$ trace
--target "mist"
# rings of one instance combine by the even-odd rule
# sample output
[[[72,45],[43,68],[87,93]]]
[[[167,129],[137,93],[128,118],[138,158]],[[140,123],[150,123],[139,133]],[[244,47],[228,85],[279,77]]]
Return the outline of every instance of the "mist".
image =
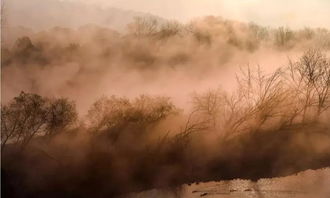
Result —
[[[34,32],[21,28],[8,28],[4,31],[3,94],[3,102],[8,101],[22,91],[37,93],[49,97],[58,96],[69,97],[77,101],[78,108],[81,113],[86,113],[87,109],[95,99],[103,95],[121,95],[131,98],[140,94],[161,95],[170,96],[176,105],[185,107],[189,106],[189,98],[193,93],[218,88],[230,89],[234,83],[236,73],[240,67],[261,65],[264,70],[269,71],[287,64],[289,59],[294,59],[310,48],[324,49],[326,53],[329,48],[329,31],[318,29],[304,29],[295,31],[283,28],[273,29],[255,25],[226,20],[219,17],[208,17],[184,24],[178,22],[149,17],[141,17],[128,24],[124,33],[97,25],[87,25],[74,29],[57,27],[38,32]],[[11,31],[20,33],[16,37]],[[310,33],[312,37],[304,40]],[[22,39],[23,35],[29,38]],[[17,61],[15,57],[22,60]]]
[[[143,191],[154,189],[181,196],[183,187],[193,183],[214,181],[225,182],[235,179],[247,179],[255,182],[255,186],[265,178],[275,182],[274,177],[288,176],[310,169],[318,170],[330,166],[329,121],[330,111],[330,36],[327,7],[329,3],[321,0],[309,3],[308,7],[301,2],[291,1],[283,8],[284,1],[193,1],[189,2],[155,1],[147,3],[143,1],[65,1],[14,0],[5,2],[2,14],[1,73],[1,134],[3,197],[124,197]],[[327,180],[321,177],[316,179],[323,186],[307,188],[310,192],[320,198],[328,195],[326,189]],[[242,190],[248,192],[265,193],[256,187]],[[226,188],[226,194],[234,193],[235,189]],[[318,9],[318,15],[308,10]]]

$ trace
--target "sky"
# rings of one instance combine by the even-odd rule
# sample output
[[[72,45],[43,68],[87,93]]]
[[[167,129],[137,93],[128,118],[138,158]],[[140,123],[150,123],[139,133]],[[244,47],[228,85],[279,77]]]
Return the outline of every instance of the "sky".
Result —
[[[96,4],[100,6],[108,6],[149,13],[170,19],[175,19],[181,21],[186,22],[192,19],[208,15],[214,15],[235,20],[251,22],[255,22],[262,25],[273,26],[288,26],[293,28],[314,27],[323,27],[330,28],[330,0],[61,0],[64,1],[78,1],[88,3]]]

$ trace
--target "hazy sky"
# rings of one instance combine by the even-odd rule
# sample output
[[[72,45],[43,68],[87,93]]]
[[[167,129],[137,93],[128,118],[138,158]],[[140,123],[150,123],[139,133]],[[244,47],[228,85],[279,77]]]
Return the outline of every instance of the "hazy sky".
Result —
[[[295,28],[299,28],[307,26],[317,27],[320,26],[330,28],[330,0],[61,0],[64,1],[82,1],[88,3],[92,3],[138,11],[151,13],[162,17],[187,21],[196,17],[208,15],[215,15],[222,16],[226,18],[235,19],[242,21],[253,21],[264,25],[277,26],[289,26]]]

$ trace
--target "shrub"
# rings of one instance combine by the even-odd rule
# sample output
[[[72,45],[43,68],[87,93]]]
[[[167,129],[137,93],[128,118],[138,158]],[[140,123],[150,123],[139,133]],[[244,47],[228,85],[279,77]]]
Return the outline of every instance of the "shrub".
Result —
[[[92,131],[100,134],[104,134],[110,137],[111,141],[116,141],[121,133],[129,132],[131,135],[136,136],[133,134],[137,133],[140,137],[145,131],[146,133],[147,128],[153,126],[170,115],[176,113],[176,109],[173,104],[169,100],[169,98],[162,97],[158,97],[140,96],[134,100],[130,100],[126,98],[120,98],[113,96],[109,98],[104,97],[95,102],[91,108],[88,113],[88,118],[90,126]]]

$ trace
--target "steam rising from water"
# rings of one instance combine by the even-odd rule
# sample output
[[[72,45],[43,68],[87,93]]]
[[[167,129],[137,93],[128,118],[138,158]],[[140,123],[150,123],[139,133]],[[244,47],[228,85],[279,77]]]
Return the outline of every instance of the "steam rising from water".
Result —
[[[165,29],[158,33],[148,32],[142,32],[146,35],[135,35],[138,30],[136,26],[148,26],[138,21],[129,25],[126,33],[120,33],[110,29],[92,25],[83,26],[77,29],[53,28],[40,32],[32,33],[21,28],[9,28],[5,31],[3,55],[4,59],[3,76],[3,101],[7,101],[15,96],[21,91],[32,92],[47,96],[66,96],[78,101],[78,110],[85,112],[92,102],[102,95],[119,95],[134,97],[142,93],[154,95],[166,95],[171,97],[178,106],[186,107],[192,93],[214,88],[232,89],[235,79],[235,75],[240,67],[260,65],[267,72],[287,64],[289,58],[294,59],[310,48],[316,48],[328,49],[330,33],[319,30],[313,30],[312,38],[306,40],[304,30],[290,33],[294,36],[286,38],[286,43],[277,43],[277,34],[282,34],[281,29],[264,29],[258,26],[238,23],[213,17],[208,17],[189,24],[181,24],[174,22],[165,22]],[[30,36],[25,40],[16,40],[21,37],[8,37],[18,31],[20,36]],[[157,21],[157,28],[163,28],[162,21]],[[146,21],[154,19],[145,18]],[[164,34],[162,39],[160,34]]]
[[[38,188],[51,190],[59,188],[68,193],[71,189],[70,179],[79,178],[72,183],[73,187],[90,184],[87,189],[78,189],[76,193],[86,196],[98,189],[100,193],[120,193],[154,187],[166,187],[194,180],[207,180],[219,177],[228,179],[234,177],[258,178],[264,174],[268,176],[285,175],[304,168],[310,164],[316,167],[323,166],[327,161],[319,161],[318,154],[325,153],[322,157],[329,153],[328,128],[319,128],[314,125],[289,131],[281,128],[260,133],[252,133],[227,142],[218,137],[214,129],[192,136],[190,144],[182,150],[181,136],[176,136],[187,122],[191,108],[192,94],[220,88],[229,92],[237,88],[236,75],[243,67],[260,65],[261,69],[267,73],[289,64],[289,60],[296,60],[307,50],[315,48],[329,54],[330,44],[330,32],[326,29],[304,29],[293,31],[287,28],[268,28],[252,24],[231,21],[218,17],[208,17],[197,19],[191,22],[182,23],[144,16],[129,22],[124,31],[112,29],[105,23],[81,26],[74,23],[74,27],[67,28],[59,27],[36,30],[8,25],[4,32],[4,43],[2,47],[2,100],[4,105],[22,91],[34,93],[49,97],[67,97],[76,101],[80,116],[84,118],[93,103],[102,96],[117,95],[135,99],[140,94],[169,96],[177,107],[184,110],[186,114],[172,115],[158,123],[144,123],[144,117],[141,125],[135,123],[135,114],[124,121],[123,126],[106,131],[98,130],[83,124],[48,141],[37,140],[31,144],[38,149],[32,147],[20,158],[13,157],[13,162],[27,167],[14,167],[11,171],[22,170],[28,181],[34,181],[35,177],[51,183],[27,182],[29,187],[34,190]],[[54,156],[61,163],[45,160],[44,154],[34,155],[40,148]],[[106,136],[109,131],[122,135],[116,143],[110,144],[106,141],[112,138]],[[29,170],[30,163],[18,163],[32,160],[38,168],[38,173]],[[258,162],[256,173],[247,171],[254,162]],[[132,110],[140,109],[138,104],[131,102]],[[233,6],[237,4],[223,1],[223,6]],[[194,9],[201,2],[193,1],[192,5]],[[100,137],[91,135],[94,131],[101,133]],[[253,5],[262,5],[259,1],[249,2]],[[248,3],[241,3],[242,7],[250,7]],[[64,171],[70,171],[68,179]],[[182,180],[176,176],[183,173]],[[63,170],[64,174],[56,173]],[[162,141],[169,144],[162,145]],[[49,184],[50,189],[44,187]]]

